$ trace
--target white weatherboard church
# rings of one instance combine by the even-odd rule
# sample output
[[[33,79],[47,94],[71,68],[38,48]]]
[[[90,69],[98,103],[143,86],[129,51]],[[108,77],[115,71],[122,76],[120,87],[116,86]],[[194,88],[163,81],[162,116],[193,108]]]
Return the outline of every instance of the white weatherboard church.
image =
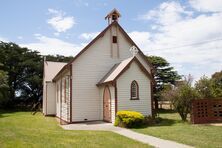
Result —
[[[109,122],[114,122],[117,111],[124,110],[131,110],[141,112],[144,116],[152,115],[152,86],[153,82],[152,71],[153,69],[151,64],[147,61],[146,57],[118,23],[120,15],[120,13],[115,9],[104,18],[108,20],[108,26],[81,51],[68,63],[44,61],[43,95],[43,114],[55,116],[67,123],[72,123],[101,120]]]

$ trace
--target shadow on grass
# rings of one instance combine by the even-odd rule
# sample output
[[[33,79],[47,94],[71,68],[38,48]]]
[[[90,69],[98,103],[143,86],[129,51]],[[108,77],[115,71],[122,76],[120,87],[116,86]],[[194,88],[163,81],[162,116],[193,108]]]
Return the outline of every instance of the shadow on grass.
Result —
[[[156,112],[158,113],[165,114],[172,113],[176,113],[176,111],[175,110],[167,109],[160,109]]]
[[[141,129],[150,127],[165,126],[172,126],[176,124],[184,123],[188,123],[186,122],[185,122],[179,119],[174,119],[169,117],[169,119],[167,116],[163,117],[159,117],[159,116],[155,119],[155,123],[145,125],[138,127],[133,128],[136,129]],[[160,109],[159,111],[158,109],[158,114],[156,115],[161,114],[173,114],[177,112],[173,110]]]
[[[5,114],[10,113],[10,112],[4,110],[0,110],[0,118],[8,117],[9,116]]]
[[[19,112],[32,112],[30,110],[24,109],[0,109],[0,118],[8,117],[7,113],[8,114]]]
[[[158,121],[159,119],[158,123],[156,123],[151,125],[147,124],[149,125],[144,125],[140,127],[136,127],[133,129],[141,129],[150,127],[161,126],[171,126],[179,122],[176,120],[164,118],[159,118]]]

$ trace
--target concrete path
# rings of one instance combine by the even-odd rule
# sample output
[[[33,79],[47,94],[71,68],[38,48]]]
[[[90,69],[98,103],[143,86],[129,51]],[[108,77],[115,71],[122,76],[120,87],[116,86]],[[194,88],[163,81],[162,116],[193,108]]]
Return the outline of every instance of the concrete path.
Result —
[[[151,136],[138,133],[128,129],[117,127],[114,126],[110,123],[99,122],[101,121],[97,122],[79,123],[75,124],[61,125],[62,128],[66,130],[92,130],[107,131],[111,131],[124,136],[135,140],[144,143],[151,145],[158,148],[191,148],[191,146],[186,145],[178,143],[173,141],[165,140]]]

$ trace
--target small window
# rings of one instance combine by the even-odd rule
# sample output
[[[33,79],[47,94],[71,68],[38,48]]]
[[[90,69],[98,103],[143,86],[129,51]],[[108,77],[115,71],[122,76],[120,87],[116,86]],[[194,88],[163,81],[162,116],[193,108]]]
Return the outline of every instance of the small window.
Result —
[[[113,36],[113,43],[117,43],[117,36]]]
[[[134,80],[131,84],[131,100],[138,100],[139,98],[139,88],[138,83]]]

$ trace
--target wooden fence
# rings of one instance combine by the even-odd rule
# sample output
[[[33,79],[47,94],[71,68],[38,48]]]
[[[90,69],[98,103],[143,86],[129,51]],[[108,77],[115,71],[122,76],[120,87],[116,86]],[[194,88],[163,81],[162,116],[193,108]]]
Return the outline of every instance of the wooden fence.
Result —
[[[191,117],[191,121],[193,124],[210,123],[216,123],[221,122],[222,124],[222,99],[200,99],[198,100],[193,100],[192,103]]]
[[[159,109],[171,109],[172,111],[173,108],[172,103],[169,101],[161,101],[163,100],[159,101],[158,102]]]

